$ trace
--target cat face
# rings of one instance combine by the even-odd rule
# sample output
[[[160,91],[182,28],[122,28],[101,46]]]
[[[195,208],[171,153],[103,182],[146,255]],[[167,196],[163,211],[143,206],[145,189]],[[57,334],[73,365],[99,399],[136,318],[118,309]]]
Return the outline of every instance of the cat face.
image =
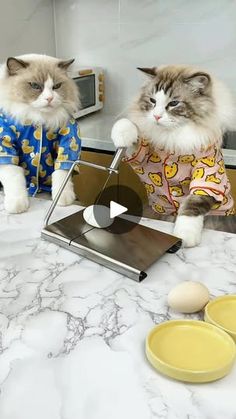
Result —
[[[72,60],[65,62],[45,60],[32,61],[17,59],[12,57],[7,60],[7,66],[9,77],[9,95],[11,99],[17,102],[25,103],[42,112],[49,112],[56,108],[63,105],[66,107],[69,101],[76,101],[76,96],[72,80],[68,78],[65,71],[73,61]]]
[[[206,73],[202,72],[197,72],[188,67],[166,66],[159,69],[155,68],[151,68],[139,69],[149,75],[149,81],[142,89],[138,102],[138,106],[145,116],[155,124],[164,127],[173,127],[182,125],[190,121],[197,122],[214,111],[214,102],[212,97],[210,76]]]
[[[9,57],[6,64],[4,77],[1,74],[0,87],[0,108],[20,120],[30,119],[34,123],[44,123],[49,126],[56,127],[65,121],[78,107],[79,103],[78,90],[74,82],[67,74],[67,70],[74,60],[62,61],[53,57],[38,55],[27,55],[17,58]]]

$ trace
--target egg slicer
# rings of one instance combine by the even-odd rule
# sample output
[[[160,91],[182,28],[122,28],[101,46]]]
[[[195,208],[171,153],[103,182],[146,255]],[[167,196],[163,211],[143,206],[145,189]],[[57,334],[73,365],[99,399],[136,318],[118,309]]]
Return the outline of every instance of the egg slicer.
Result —
[[[109,174],[105,183],[96,201],[97,204],[112,174],[119,172],[118,168],[123,156],[125,152],[125,148],[118,148],[109,167],[106,167],[85,161],[79,159],[73,163],[46,215],[44,227],[41,234],[42,238],[54,243],[80,255],[106,267],[118,272],[138,282],[142,281],[147,275],[146,270],[166,252],[174,253],[181,247],[181,240],[178,238],[142,225],[118,216],[114,220],[113,224],[106,228],[96,228],[86,223],[83,217],[83,209],[58,221],[49,224],[49,220],[64,189],[76,165],[84,165],[108,172]],[[121,230],[121,234],[116,232]]]

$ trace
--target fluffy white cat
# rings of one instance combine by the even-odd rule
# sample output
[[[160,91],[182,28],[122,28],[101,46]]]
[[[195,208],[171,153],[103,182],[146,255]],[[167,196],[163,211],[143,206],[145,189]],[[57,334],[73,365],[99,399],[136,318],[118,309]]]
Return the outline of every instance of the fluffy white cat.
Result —
[[[10,213],[18,213],[26,211],[29,206],[28,194],[34,195],[41,190],[51,190],[53,199],[54,198],[72,163],[78,158],[80,150],[80,141],[76,122],[70,117],[79,104],[78,90],[74,82],[67,75],[67,70],[74,60],[63,61],[46,55],[28,54],[17,57],[11,57],[0,67],[0,181],[3,185],[5,197],[4,204],[6,210]],[[74,201],[75,196],[71,179],[67,184],[59,200],[58,205],[69,205]]]
[[[235,107],[229,90],[220,82],[206,72],[187,66],[173,66],[150,67],[139,69],[148,75],[148,81],[143,87],[130,109],[126,118],[119,119],[113,127],[111,136],[116,147],[127,147],[127,161],[137,173],[147,190],[150,205],[155,212],[162,214],[173,214],[177,215],[174,231],[175,235],[182,238],[184,246],[191,247],[200,243],[204,217],[208,212],[223,215],[233,214],[233,202],[221,152],[222,136],[227,129],[232,129],[236,124],[236,116]]]

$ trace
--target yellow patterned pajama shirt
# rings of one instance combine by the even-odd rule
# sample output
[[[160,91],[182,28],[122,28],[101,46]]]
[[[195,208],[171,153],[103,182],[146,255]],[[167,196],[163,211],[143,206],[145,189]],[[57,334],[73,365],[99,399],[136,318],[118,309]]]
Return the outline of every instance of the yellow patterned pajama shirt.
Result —
[[[234,213],[233,209],[234,205],[230,190],[230,184],[226,174],[224,162],[221,150],[213,145],[207,149],[194,154],[182,155],[167,152],[163,150],[153,150],[147,140],[140,140],[138,150],[130,157],[125,158],[125,161],[130,164],[140,178],[146,189],[148,196],[150,205],[155,212],[162,214],[176,214],[182,202],[188,195],[211,196],[217,201],[210,212],[210,214],[223,215],[228,215]]]

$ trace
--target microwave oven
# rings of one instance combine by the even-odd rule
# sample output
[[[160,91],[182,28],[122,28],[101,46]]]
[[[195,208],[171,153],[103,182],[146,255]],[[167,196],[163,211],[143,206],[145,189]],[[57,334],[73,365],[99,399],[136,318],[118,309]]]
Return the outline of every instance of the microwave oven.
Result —
[[[84,68],[86,67],[81,67],[68,73],[68,74],[74,81],[77,86],[79,91],[80,103],[80,107],[73,115],[74,118],[79,118],[86,115],[99,110],[103,108],[104,98],[104,74],[102,68],[98,67]]]

